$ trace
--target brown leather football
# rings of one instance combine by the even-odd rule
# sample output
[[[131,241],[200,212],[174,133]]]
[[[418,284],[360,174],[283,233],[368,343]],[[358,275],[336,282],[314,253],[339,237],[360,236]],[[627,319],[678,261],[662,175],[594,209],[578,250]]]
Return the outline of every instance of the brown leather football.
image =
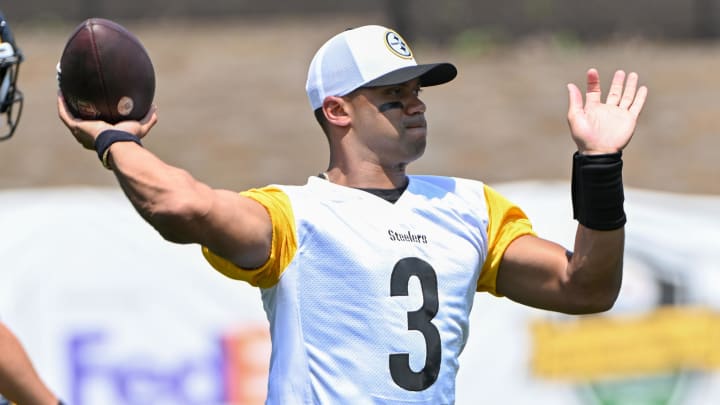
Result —
[[[116,22],[100,18],[90,18],[78,25],[67,41],[58,66],[58,75],[59,87],[71,113],[78,118],[103,120],[112,123],[127,120],[140,120],[146,115],[152,105],[155,89],[155,74],[151,59],[139,39],[131,32]]]

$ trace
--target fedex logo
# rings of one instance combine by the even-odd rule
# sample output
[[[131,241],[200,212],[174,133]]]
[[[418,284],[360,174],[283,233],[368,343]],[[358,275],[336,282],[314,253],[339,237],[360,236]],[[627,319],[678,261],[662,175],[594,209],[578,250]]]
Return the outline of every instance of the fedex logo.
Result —
[[[158,360],[145,353],[117,356],[117,343],[111,335],[99,330],[73,333],[68,342],[68,354],[70,396],[67,402],[76,405],[111,404],[134,405],[248,405],[263,404],[265,399],[270,349],[270,341],[266,325],[243,326],[242,331],[218,337],[199,354],[180,353],[176,358]]]

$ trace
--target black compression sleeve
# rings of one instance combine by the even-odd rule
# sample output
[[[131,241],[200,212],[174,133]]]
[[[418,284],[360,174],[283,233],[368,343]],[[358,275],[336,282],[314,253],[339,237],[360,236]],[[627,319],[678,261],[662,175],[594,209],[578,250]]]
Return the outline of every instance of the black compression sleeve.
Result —
[[[624,190],[622,178],[622,170],[623,164],[621,152],[598,155],[582,155],[576,152],[573,157],[572,183],[571,190],[574,217],[581,224],[591,229],[600,230],[611,230],[623,227],[627,221],[624,209]]]

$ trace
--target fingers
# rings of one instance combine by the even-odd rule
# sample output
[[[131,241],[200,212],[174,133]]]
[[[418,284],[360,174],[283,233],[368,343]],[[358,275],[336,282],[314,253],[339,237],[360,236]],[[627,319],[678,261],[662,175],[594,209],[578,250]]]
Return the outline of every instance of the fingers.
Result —
[[[151,115],[149,120],[145,121],[144,121],[140,124],[142,124],[143,132],[146,134],[154,127],[158,120],[157,110],[154,110]]]
[[[157,122],[158,118],[157,110],[157,106],[154,104],[152,104],[148,112],[145,116],[140,122],[141,126],[144,130],[144,132],[148,132]]]
[[[646,86],[642,86],[638,88],[639,75],[633,71],[627,75],[627,80],[621,97],[618,102],[613,94],[613,92],[617,90],[616,85],[616,80],[618,80],[618,73],[616,72],[611,88],[611,92],[608,96],[607,104],[616,104],[622,109],[629,110],[633,115],[638,116],[642,109],[646,100],[648,91]],[[619,81],[620,89],[622,89],[622,81]]]
[[[122,121],[114,125],[115,128],[132,134],[140,138],[143,138],[157,122],[158,118],[157,109],[156,105],[153,104],[144,117],[139,121],[132,120]]]
[[[147,134],[157,123],[157,107],[154,103],[150,108],[150,110],[140,122],[140,133],[142,134],[141,138]]]
[[[158,118],[156,105],[153,104],[144,118],[140,121],[122,121],[114,125],[100,120],[84,120],[74,117],[70,111],[60,91],[58,91],[57,102],[58,115],[60,119],[78,141],[85,147],[91,149],[94,147],[94,139],[103,131],[107,129],[114,128],[131,133],[141,138],[144,137],[157,122]]]
[[[583,113],[583,101],[581,92],[579,88],[574,84],[571,83],[567,85],[569,102],[568,115],[568,120],[572,121],[575,116]]]
[[[638,81],[638,76],[635,72],[631,72],[627,78],[627,82],[625,85],[625,89],[622,98],[619,103],[619,107],[624,109],[628,109],[633,102],[636,94]]]
[[[590,68],[587,72],[587,82],[586,99],[588,104],[593,103],[601,103],[601,90],[599,76],[598,71],[594,68]]]
[[[618,104],[623,96],[623,88],[625,80],[626,75],[623,70],[617,70],[614,75],[611,84],[607,98],[606,103],[610,105],[618,105]],[[632,86],[632,94],[634,97],[635,86]],[[625,91],[625,96],[627,96],[627,91],[630,90],[626,87]],[[637,82],[637,76],[635,82],[635,85]]]
[[[647,86],[638,87],[639,75],[634,72],[627,74],[622,70],[617,70],[614,74],[606,101],[607,105],[614,105],[632,112],[637,116],[642,109],[647,96]],[[594,68],[587,70],[587,83],[586,100],[587,104],[597,103],[601,103],[601,89],[598,71]],[[577,99],[575,99],[571,90],[571,105],[577,106]]]
[[[71,130],[73,130],[72,122],[74,121],[74,117],[68,112],[67,106],[62,95],[59,90],[58,92],[57,101],[58,115],[62,122]]]
[[[78,142],[88,149],[92,149],[92,139],[86,138],[79,127],[78,122],[70,113],[63,97],[59,90],[58,92],[57,103],[58,115],[63,124],[67,127]]]
[[[630,104],[629,110],[633,115],[637,117],[641,112],[645,102],[647,98],[648,90],[646,86],[641,86],[638,90],[631,105]]]

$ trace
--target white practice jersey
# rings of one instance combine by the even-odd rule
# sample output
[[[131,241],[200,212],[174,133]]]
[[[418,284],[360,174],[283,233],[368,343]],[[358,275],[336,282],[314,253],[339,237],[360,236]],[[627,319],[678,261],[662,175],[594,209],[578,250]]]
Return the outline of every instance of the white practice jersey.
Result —
[[[286,197],[284,211],[294,233],[285,242],[274,240],[272,261],[284,263],[271,272],[266,265],[247,280],[262,287],[263,304],[269,318],[272,340],[272,351],[267,404],[452,404],[454,400],[458,358],[468,338],[468,321],[480,275],[487,257],[489,209],[482,182],[448,177],[410,176],[408,187],[395,204],[364,191],[340,186],[312,176],[304,186],[272,186]],[[206,251],[206,258],[220,271],[227,274],[228,263]],[[272,214],[278,208],[269,208],[276,232],[280,215]]]

